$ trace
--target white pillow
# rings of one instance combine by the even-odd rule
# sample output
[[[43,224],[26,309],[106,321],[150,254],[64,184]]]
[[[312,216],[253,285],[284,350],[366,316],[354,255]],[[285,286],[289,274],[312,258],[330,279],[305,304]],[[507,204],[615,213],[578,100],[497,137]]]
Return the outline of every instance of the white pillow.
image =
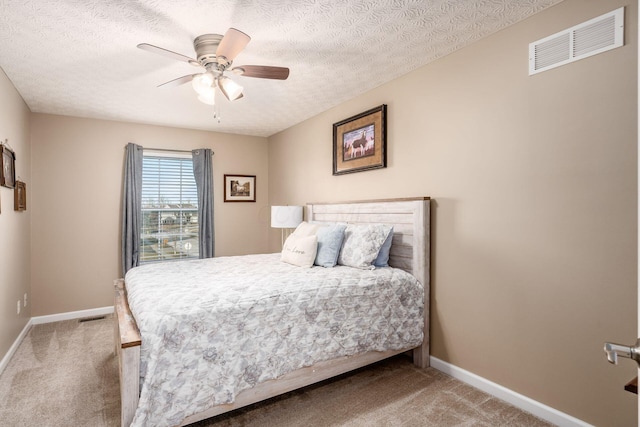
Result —
[[[379,224],[361,225],[350,225],[346,227],[344,238],[338,259],[338,264],[348,266],[364,269],[374,269],[375,265],[372,265],[389,234],[392,228],[391,226]]]
[[[281,260],[284,262],[301,267],[309,268],[313,266],[317,251],[317,235],[304,236],[302,237],[292,234],[285,241],[281,255]]]
[[[304,221],[298,225],[298,226],[292,234],[301,237],[315,235],[317,231],[321,226],[320,224],[312,224]]]

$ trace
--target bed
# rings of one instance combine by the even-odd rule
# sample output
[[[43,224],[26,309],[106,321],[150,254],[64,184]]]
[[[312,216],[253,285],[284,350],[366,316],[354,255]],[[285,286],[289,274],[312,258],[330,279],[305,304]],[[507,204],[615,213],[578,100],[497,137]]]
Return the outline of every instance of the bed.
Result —
[[[355,342],[354,346],[340,345],[331,358],[304,359],[299,349],[292,347],[290,367],[280,362],[260,380],[254,378],[244,379],[242,388],[230,394],[224,381],[217,380],[216,387],[231,395],[227,399],[211,398],[214,403],[199,407],[195,413],[185,412],[184,417],[174,414],[168,425],[185,425],[230,411],[364,366],[401,353],[412,352],[414,364],[421,367],[429,366],[429,273],[430,251],[430,199],[418,198],[340,203],[315,203],[306,205],[306,221],[323,223],[378,224],[392,225],[394,230],[389,259],[389,268],[363,274],[374,283],[378,278],[369,278],[373,274],[387,275],[395,280],[409,273],[421,284],[419,298],[422,304],[411,302],[403,310],[413,313],[409,323],[415,322],[416,312],[420,317],[421,335],[408,337],[408,347],[394,342],[386,349],[388,338],[375,340],[373,346],[356,348],[361,337],[351,338],[347,342]],[[115,329],[116,349],[119,365],[121,400],[121,424],[129,427],[140,406],[140,412],[147,411],[149,392],[141,394],[140,377],[145,375],[152,364],[150,360],[162,360],[167,355],[150,357],[144,352],[159,351],[176,343],[166,332],[158,337],[139,332],[148,330],[148,325],[160,319],[142,318],[137,323],[128,302],[140,313],[140,304],[155,304],[142,300],[140,295],[150,291],[142,286],[144,280],[138,279],[139,275],[127,274],[128,283],[122,280],[115,280]],[[169,278],[171,273],[181,278],[192,266],[216,269],[223,261],[230,265],[227,276],[231,277],[241,271],[251,272],[239,265],[240,257],[230,257],[229,261],[214,259],[207,263],[179,263],[185,271],[172,273],[168,270],[156,272],[172,283],[180,281]],[[350,280],[351,271],[315,267],[294,274],[308,274],[309,281],[320,280],[328,283],[338,279]],[[263,269],[273,269],[273,275],[293,275],[295,267],[275,262],[277,254],[247,256],[242,259],[257,265],[262,262],[273,267],[255,267]],[[165,382],[178,381],[162,363],[158,362],[152,368],[157,372],[166,372]],[[214,357],[228,347],[211,347],[209,356]],[[176,305],[185,304],[183,311],[189,312],[189,302],[176,297]],[[209,331],[209,340],[220,343],[224,339]],[[289,329],[299,334],[305,328],[296,328],[294,324]],[[225,293],[227,299],[235,299],[233,290]],[[214,371],[221,379],[230,368],[226,371]],[[168,341],[154,347],[153,343],[163,339]],[[344,294],[342,300],[351,302],[351,296]],[[162,384],[158,383],[158,394],[168,394],[160,389]],[[295,340],[304,341],[305,337],[300,335]],[[286,279],[279,279],[286,289]],[[254,342],[253,338],[240,345]],[[150,379],[147,389],[153,388]],[[342,312],[354,310],[352,306]],[[176,287],[177,294],[184,292]],[[236,294],[242,296],[242,288]],[[140,425],[140,413],[136,419]],[[199,400],[208,400],[206,395]],[[145,336],[145,347],[141,336]],[[198,378],[189,381],[203,380]]]

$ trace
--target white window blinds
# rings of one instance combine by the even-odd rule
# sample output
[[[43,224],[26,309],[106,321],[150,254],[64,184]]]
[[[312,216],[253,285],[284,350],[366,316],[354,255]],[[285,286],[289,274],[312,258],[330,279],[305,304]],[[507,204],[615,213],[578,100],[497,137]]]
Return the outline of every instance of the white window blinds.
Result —
[[[190,157],[171,157],[151,155],[144,155],[143,160],[142,183],[142,222],[140,250],[140,263],[187,258],[198,258],[198,237],[197,190],[193,172],[193,164]]]

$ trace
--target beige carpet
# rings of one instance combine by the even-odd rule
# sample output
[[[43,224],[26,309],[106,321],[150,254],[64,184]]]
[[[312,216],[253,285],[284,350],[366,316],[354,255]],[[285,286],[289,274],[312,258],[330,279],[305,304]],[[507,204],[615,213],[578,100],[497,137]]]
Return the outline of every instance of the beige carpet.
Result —
[[[550,424],[431,368],[424,370],[416,369],[407,357],[396,357],[373,366],[224,415],[194,424],[193,427],[216,426],[276,426],[280,427],[311,426],[546,426]],[[118,426],[120,405],[118,393],[117,366],[114,359],[112,317],[81,323],[76,320],[33,326],[0,378],[0,425],[5,426],[92,426]]]

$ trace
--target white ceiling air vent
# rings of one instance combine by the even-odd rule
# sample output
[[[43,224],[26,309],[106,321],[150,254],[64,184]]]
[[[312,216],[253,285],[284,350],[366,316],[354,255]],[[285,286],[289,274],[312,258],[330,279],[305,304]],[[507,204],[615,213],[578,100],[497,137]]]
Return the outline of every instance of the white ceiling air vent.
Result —
[[[624,42],[624,6],[618,9],[535,42],[529,44],[529,75],[535,74],[622,46]]]

